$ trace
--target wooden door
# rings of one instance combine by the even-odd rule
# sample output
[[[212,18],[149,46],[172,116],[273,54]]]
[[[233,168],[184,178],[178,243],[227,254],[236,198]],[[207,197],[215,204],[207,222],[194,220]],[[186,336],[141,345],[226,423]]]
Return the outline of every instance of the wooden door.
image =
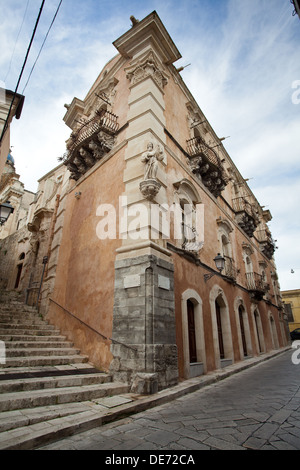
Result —
[[[218,337],[220,354],[220,358],[223,359],[225,358],[224,347],[223,336],[222,327],[221,314],[221,310],[219,305],[217,301],[215,304],[216,310],[216,317],[217,323]]]
[[[239,310],[239,315],[241,334],[243,348],[244,356],[247,356],[247,348],[246,341],[244,324],[243,315],[243,309],[240,305]]]
[[[23,265],[24,264],[19,264],[17,267],[17,275],[15,283],[15,289],[18,288],[21,276]]]
[[[189,349],[190,363],[194,363],[197,362],[196,338],[195,323],[194,307],[193,303],[189,300],[187,302],[188,327],[189,347]]]

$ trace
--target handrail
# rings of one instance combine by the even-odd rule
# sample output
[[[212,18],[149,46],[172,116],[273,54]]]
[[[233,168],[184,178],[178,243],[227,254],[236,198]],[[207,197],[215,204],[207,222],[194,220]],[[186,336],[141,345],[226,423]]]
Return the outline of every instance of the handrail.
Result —
[[[135,351],[138,349],[131,346],[126,345],[126,344],[108,337],[104,335],[80,319],[64,307],[57,302],[51,298],[49,298],[49,300],[58,306],[63,310],[74,318],[82,324],[100,336],[104,339],[112,342],[113,343],[119,344]]]

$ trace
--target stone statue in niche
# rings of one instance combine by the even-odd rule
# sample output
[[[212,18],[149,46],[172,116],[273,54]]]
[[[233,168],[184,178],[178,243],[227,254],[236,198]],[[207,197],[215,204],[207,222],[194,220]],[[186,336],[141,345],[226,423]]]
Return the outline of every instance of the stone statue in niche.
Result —
[[[158,180],[157,182],[158,162],[163,161],[164,157],[163,151],[159,145],[154,146],[153,142],[149,142],[147,146],[147,150],[143,153],[141,161],[145,163],[144,180],[140,184],[140,190],[145,198],[149,200],[153,200],[160,190],[161,185]]]
[[[149,142],[147,146],[147,150],[142,155],[142,162],[145,163],[145,169],[144,180],[152,179],[156,179],[156,177],[158,169],[158,161],[162,161],[164,157],[164,156],[163,152],[158,144],[156,148],[154,148],[154,143],[150,142]]]

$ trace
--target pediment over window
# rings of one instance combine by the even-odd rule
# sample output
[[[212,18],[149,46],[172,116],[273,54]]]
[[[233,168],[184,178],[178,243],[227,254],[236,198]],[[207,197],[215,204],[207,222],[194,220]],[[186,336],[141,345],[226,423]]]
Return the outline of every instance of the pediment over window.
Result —
[[[198,192],[194,185],[188,179],[184,178],[183,179],[173,184],[173,185],[176,189],[178,194],[183,193],[186,195],[188,195],[190,200],[191,200],[194,205],[198,204],[202,202]]]
[[[233,231],[233,227],[231,223],[226,219],[220,216],[216,221],[219,227],[221,227],[228,233],[232,232]]]

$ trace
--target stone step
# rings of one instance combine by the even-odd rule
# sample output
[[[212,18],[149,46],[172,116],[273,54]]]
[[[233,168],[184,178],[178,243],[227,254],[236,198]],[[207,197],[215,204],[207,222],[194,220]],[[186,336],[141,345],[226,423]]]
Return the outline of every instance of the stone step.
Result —
[[[16,349],[6,348],[6,360],[11,357],[12,358],[16,358],[20,357],[25,358],[29,356],[31,357],[38,356],[42,357],[51,356],[55,353],[55,356],[72,355],[76,355],[80,353],[80,350],[75,348],[67,348],[59,347],[53,348],[43,347],[41,348],[20,348]]]
[[[5,342],[6,350],[12,349],[35,348],[69,348],[73,346],[73,342],[62,340],[54,340],[50,336],[48,340],[41,341],[37,336],[35,341],[30,338],[32,337],[26,337],[27,339],[23,339],[23,337],[20,337],[19,341],[9,341]]]
[[[116,395],[128,392],[128,386],[122,383],[105,383],[103,384],[85,385],[74,387],[51,388],[43,390],[36,390],[4,394],[0,395],[0,411],[7,411],[44,406],[61,404],[66,403],[87,401],[112,395]]]
[[[53,365],[65,365],[73,363],[83,363],[88,361],[88,357],[83,355],[56,356],[55,355],[51,356],[43,356],[35,357],[37,356],[17,357],[6,357],[6,364],[0,364],[0,372],[1,368],[18,367],[22,367],[26,366],[29,367]]]
[[[101,372],[89,363],[85,362],[83,363],[73,363],[65,365],[55,365],[33,366],[11,367],[7,368],[3,367],[0,371],[0,381],[9,379],[18,380],[19,378],[59,376],[60,375],[88,374],[90,373]]]
[[[32,313],[36,313],[37,315],[37,311],[36,308],[24,305],[25,304],[19,304],[17,305],[11,304],[7,305],[0,305],[0,316],[3,312],[3,314],[8,313],[13,315],[16,314]]]
[[[5,437],[4,432],[14,429],[27,426],[29,428],[24,428],[24,432],[26,435],[26,429],[30,430],[30,426],[39,423],[76,414],[82,412],[87,411],[87,404],[73,403],[67,404],[65,403],[61,405],[54,405],[43,407],[39,407],[31,409],[29,408],[22,410],[14,410],[0,413],[0,436]]]
[[[111,405],[107,407],[98,404],[97,400],[109,400],[128,392],[128,384],[112,382],[111,375],[95,369],[88,361],[88,357],[81,354],[79,349],[56,328],[46,322],[34,307],[25,307],[17,293],[0,293],[0,339],[5,344],[5,364],[0,364],[0,449],[34,448],[37,442],[48,443],[59,435],[68,435],[75,430],[89,428],[102,423],[103,412],[107,420],[113,415],[110,410]]]
[[[97,372],[98,373],[82,374],[66,375],[56,376],[25,378],[20,378],[16,381],[11,379],[5,380],[0,380],[0,394],[4,394],[28,391],[44,389],[64,388],[69,387],[107,383],[111,382],[111,376],[108,374]]]
[[[6,422],[10,430],[7,432],[1,432],[1,419],[0,422],[0,450],[28,450],[40,448],[52,442],[77,433],[86,431],[103,425],[124,417],[140,410],[141,405],[136,401],[139,397],[126,393],[112,397],[106,397],[78,404],[72,404],[58,405],[36,408],[39,414],[33,415],[27,410],[12,411],[8,413],[4,412],[3,427]],[[41,412],[45,415],[45,419],[40,419]],[[72,405],[74,408],[74,412],[70,413]],[[63,413],[55,418],[53,417],[59,413]],[[66,415],[64,411],[60,406],[64,406]],[[25,424],[21,427],[22,420]],[[15,421],[20,424],[15,426]],[[142,410],[146,408],[142,406]]]
[[[54,330],[48,329],[44,329],[24,328],[25,329],[17,328],[11,328],[13,329],[8,328],[2,329],[0,326],[0,339],[2,339],[2,336],[13,335],[17,335],[15,334],[22,335],[43,336],[52,335],[57,336],[61,335],[59,330],[52,329]]]
[[[41,342],[45,343],[52,342],[64,342],[66,339],[66,337],[61,335],[51,335],[47,336],[46,334],[42,335],[26,335],[10,334],[8,335],[1,335],[0,338],[5,343],[6,347],[9,347],[10,342],[12,344],[15,342],[29,342],[32,344]]]
[[[8,330],[14,329],[18,330],[19,329],[21,330],[29,328],[32,330],[53,330],[56,328],[52,325],[50,325],[44,322],[35,324],[34,321],[28,320],[27,322],[26,320],[21,323],[1,323],[0,326],[0,330],[10,329]]]
[[[38,313],[36,309],[28,308],[23,307],[25,306],[18,308],[6,307],[0,306],[0,317],[5,316],[14,316],[18,317],[25,316],[35,316],[41,318],[42,318],[42,315]]]
[[[48,326],[48,323],[41,319],[34,317],[35,316],[29,317],[18,317],[20,318],[12,317],[5,317],[5,319],[2,315],[0,318],[0,327],[2,327],[2,325],[11,324],[23,324],[28,325],[32,324],[37,325],[43,325],[47,324]]]
[[[96,413],[92,410],[89,410],[67,416],[60,417],[47,421],[37,422],[34,424],[21,427],[5,432],[0,433],[0,450],[29,450],[40,447],[58,439],[74,434],[80,430],[80,432],[86,431],[102,424],[103,418],[101,413]]]

